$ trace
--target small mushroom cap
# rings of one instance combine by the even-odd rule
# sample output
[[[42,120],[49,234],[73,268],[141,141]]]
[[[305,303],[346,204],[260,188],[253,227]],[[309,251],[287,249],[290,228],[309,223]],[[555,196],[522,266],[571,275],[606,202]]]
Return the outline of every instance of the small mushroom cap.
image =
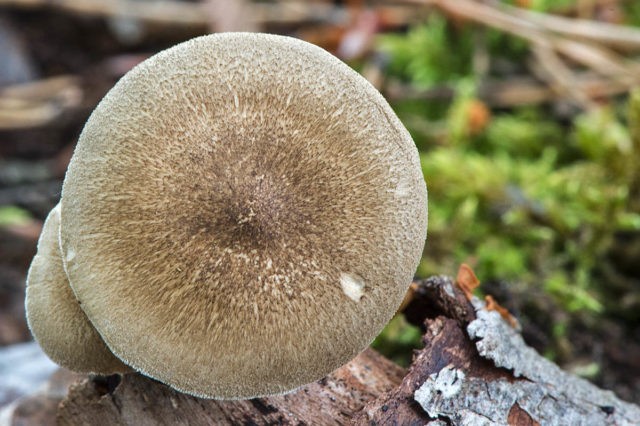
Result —
[[[411,281],[423,249],[427,222],[427,193],[414,143],[385,100],[366,80],[323,49],[292,38],[264,34],[228,33],[196,38],[155,55],[124,76],[93,112],[81,135],[63,186],[61,242],[70,282],[86,313],[113,352],[133,368],[189,394],[220,399],[248,398],[285,392],[323,377],[361,352],[392,317]]]
[[[26,304],[27,322],[32,334],[47,355],[55,362],[64,367],[77,372],[108,374],[130,371],[130,369],[111,353],[80,307],[69,285],[63,268],[58,239],[58,234],[60,219],[60,209],[58,204],[48,215],[38,242],[38,250],[31,264],[27,277]]]

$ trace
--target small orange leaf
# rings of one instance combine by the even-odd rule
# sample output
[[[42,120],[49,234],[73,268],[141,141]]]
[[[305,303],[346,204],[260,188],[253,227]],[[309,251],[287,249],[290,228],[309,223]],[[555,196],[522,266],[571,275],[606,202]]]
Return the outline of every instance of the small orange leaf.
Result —
[[[459,268],[456,279],[456,282],[461,289],[465,294],[468,300],[471,300],[473,296],[472,291],[480,285],[480,281],[479,280],[472,269],[469,265],[462,263]]]
[[[498,312],[504,320],[505,320],[514,328],[518,328],[518,323],[516,319],[512,316],[508,310],[500,305],[494,300],[492,296],[488,295],[485,296],[486,308],[490,311],[494,310]]]
[[[516,0],[516,6],[523,8],[527,8],[527,9],[532,7],[532,0]]]
[[[469,130],[470,135],[479,135],[487,126],[491,119],[491,112],[487,106],[481,101],[476,99],[472,99],[467,106],[467,127]]]

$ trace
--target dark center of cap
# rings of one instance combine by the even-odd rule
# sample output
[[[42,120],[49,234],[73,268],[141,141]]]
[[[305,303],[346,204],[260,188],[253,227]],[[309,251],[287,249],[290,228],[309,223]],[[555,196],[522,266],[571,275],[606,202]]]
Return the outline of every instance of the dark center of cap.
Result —
[[[237,242],[261,247],[268,246],[276,240],[282,237],[283,224],[293,220],[294,208],[286,203],[288,198],[280,186],[271,179],[263,174],[252,173],[240,182],[229,182],[229,191],[230,197],[224,211],[223,224],[232,238]]]

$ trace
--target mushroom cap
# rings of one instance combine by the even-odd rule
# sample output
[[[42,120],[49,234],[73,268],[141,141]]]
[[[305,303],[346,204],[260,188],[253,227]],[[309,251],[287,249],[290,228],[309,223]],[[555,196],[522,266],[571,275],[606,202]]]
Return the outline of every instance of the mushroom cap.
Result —
[[[402,301],[422,253],[427,225],[427,193],[414,142],[381,95],[363,78],[325,50],[292,38],[265,34],[225,33],[196,38],[153,56],[126,74],[98,105],[83,130],[63,185],[61,243],[71,284],[86,313],[111,350],[130,366],[183,392],[216,399],[241,399],[285,392],[323,377],[361,352],[383,328]]]
[[[110,374],[130,371],[130,369],[111,353],[80,307],[70,287],[64,270],[58,240],[60,217],[60,209],[58,204],[48,215],[38,242],[38,250],[31,264],[27,278],[26,303],[27,322],[32,334],[44,351],[53,361],[66,368],[80,372],[102,374]]]

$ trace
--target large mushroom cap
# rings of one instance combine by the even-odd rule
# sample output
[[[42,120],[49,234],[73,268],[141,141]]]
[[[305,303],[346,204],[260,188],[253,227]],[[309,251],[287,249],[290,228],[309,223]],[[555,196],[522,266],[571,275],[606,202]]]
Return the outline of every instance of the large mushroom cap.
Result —
[[[362,351],[387,323],[402,300],[420,258],[426,234],[427,194],[414,143],[387,103],[367,81],[324,50],[293,38],[262,34],[230,33],[197,38],[155,55],[123,77],[93,112],[80,138],[63,187],[61,241],[70,282],[85,311],[112,351],[135,369],[187,393],[214,398],[245,398],[284,392],[324,376]]]
[[[38,245],[38,251],[31,264],[27,278],[26,301],[27,322],[34,337],[46,354],[55,362],[73,371],[103,374],[110,374],[130,370],[121,361],[112,354],[90,323],[80,307],[69,285],[63,266],[58,241],[58,234],[60,219],[60,210],[58,204],[49,214],[45,221]]]

